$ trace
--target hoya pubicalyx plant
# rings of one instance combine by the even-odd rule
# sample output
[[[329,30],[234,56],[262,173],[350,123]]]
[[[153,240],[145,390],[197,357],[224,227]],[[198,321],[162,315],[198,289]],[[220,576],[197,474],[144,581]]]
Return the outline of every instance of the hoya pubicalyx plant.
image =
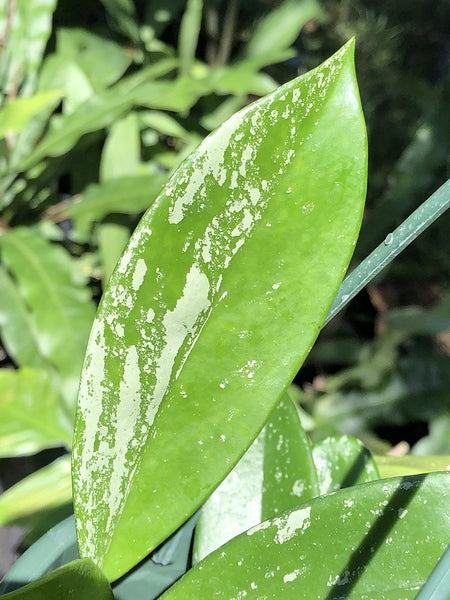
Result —
[[[352,40],[321,66],[238,112],[206,139],[177,170],[139,224],[106,289],[91,332],[81,382],[73,452],[74,499],[80,555],[94,559],[111,581],[120,577],[176,530],[207,499],[252,443],[311,348],[347,268],[360,228],[366,185],[366,135],[353,64],[354,44]]]

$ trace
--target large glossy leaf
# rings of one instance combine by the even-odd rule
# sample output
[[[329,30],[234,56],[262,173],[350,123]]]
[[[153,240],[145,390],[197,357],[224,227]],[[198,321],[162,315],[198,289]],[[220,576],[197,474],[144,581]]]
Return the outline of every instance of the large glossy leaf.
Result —
[[[344,487],[348,487],[378,479],[379,475],[376,463],[369,450],[356,438],[349,435],[334,435],[317,442],[313,447],[313,458],[316,466],[321,494],[332,492]]]
[[[80,559],[63,566],[35,581],[15,591],[6,594],[1,597],[7,600],[58,600],[75,597],[79,600],[113,600],[113,594],[110,586],[99,568],[89,559]]]
[[[66,455],[33,473],[16,484],[0,495],[0,526],[15,524],[19,525],[24,524],[28,529],[31,521],[35,529],[40,516],[66,505],[70,505],[72,496],[71,487],[70,465],[71,461],[70,455]]]
[[[61,411],[58,400],[52,391],[51,380],[47,371],[25,368],[16,371],[4,369],[0,369],[0,457],[33,454],[45,448],[65,445],[70,446],[71,442],[71,431]]]
[[[117,578],[156,546],[197,509],[232,468],[253,441],[312,346],[349,261],[360,224],[366,177],[366,142],[353,65],[353,43],[349,44],[323,65],[235,115],[201,144],[176,172],[137,229],[106,290],[90,338],[80,392],[73,469],[79,542],[82,554],[94,558],[111,578]]]
[[[450,473],[435,474],[377,481],[346,489],[316,499],[278,517],[254,527],[215,552],[190,571],[162,597],[166,600],[213,598],[233,600],[239,598],[275,600],[309,600],[313,598],[331,600],[360,600],[371,598],[378,600],[412,600],[447,545],[450,533],[450,510],[448,500],[450,489]]]
[[[285,394],[280,403],[276,406],[262,431],[235,467],[202,507],[201,516],[196,529],[193,558],[195,564],[230,539],[257,524],[319,494],[316,470],[313,462],[310,443],[301,425],[297,410],[289,396]]]
[[[5,263],[16,279],[22,294],[31,310],[41,352],[56,368],[62,380],[62,392],[69,405],[74,402],[89,331],[94,317],[94,307],[77,266],[65,249],[49,242],[30,228],[16,228],[0,237],[0,246]]]

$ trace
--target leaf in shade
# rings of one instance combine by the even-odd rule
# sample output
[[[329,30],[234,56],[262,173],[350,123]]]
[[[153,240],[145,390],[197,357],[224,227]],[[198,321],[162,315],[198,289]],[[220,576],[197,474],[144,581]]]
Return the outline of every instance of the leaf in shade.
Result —
[[[33,582],[18,589],[2,596],[5,600],[59,600],[73,597],[75,592],[77,600],[113,600],[113,594],[110,585],[98,567],[88,559],[78,559],[63,566]]]
[[[33,454],[45,448],[65,445],[70,447],[71,441],[71,428],[64,418],[58,400],[52,392],[52,383],[48,371],[24,368],[17,370],[0,369],[0,413],[2,417],[0,423],[0,457],[13,456],[19,456]]]
[[[221,600],[264,598],[268,600],[310,600],[315,597],[330,600],[363,600],[369,598],[380,600],[413,600],[448,543],[450,532],[450,507],[448,501],[450,490],[450,473],[436,473],[427,475],[381,480],[342,490],[316,499],[278,517],[260,524],[234,539],[202,561],[161,597],[161,600],[196,600],[200,598],[213,598]]]
[[[313,447],[312,453],[319,480],[320,494],[326,494],[344,488],[371,481],[379,478],[377,465],[369,450],[356,438],[349,435],[334,435],[317,442]]]
[[[70,455],[65,455],[50,464],[38,470],[6,490],[0,496],[0,526],[12,525],[23,525],[28,529],[31,522],[33,529],[37,526],[40,516],[44,518],[47,513],[65,505],[70,505],[72,495],[70,469],[71,459]]]
[[[89,292],[84,286],[84,279],[77,271],[77,266],[65,248],[49,242],[30,228],[16,228],[0,237],[0,246],[4,262],[16,279],[20,290],[31,312],[37,334],[41,354],[56,368],[62,381],[62,393],[68,405],[68,410],[71,416],[80,376],[82,363],[90,328],[94,317],[95,311]]]
[[[281,401],[272,412],[263,430],[231,472],[202,507],[201,516],[196,529],[193,557],[194,564],[232,538],[260,522],[318,495],[319,489],[309,441],[301,425],[297,410],[290,398],[285,394]]]
[[[238,113],[204,141],[179,168],[141,222],[110,281],[93,326],[81,384],[75,439],[73,469],[77,524],[81,554],[94,558],[111,580],[120,576],[158,545],[204,502],[251,444],[311,348],[349,262],[359,230],[366,184],[366,138],[353,65],[353,41],[316,70],[279,88],[276,92]]]

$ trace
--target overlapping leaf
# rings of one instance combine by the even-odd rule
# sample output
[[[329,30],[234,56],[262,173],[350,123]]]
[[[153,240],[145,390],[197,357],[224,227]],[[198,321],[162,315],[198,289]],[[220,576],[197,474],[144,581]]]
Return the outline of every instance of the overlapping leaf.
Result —
[[[309,600],[313,598],[357,600],[372,598],[387,600],[412,600],[446,547],[450,534],[450,510],[448,500],[450,489],[450,473],[437,473],[424,476],[415,476],[376,481],[320,497],[276,518],[256,526],[207,557],[161,597],[165,600],[196,600],[200,598],[217,598],[221,600],[234,600],[238,598],[277,600]]]
[[[111,579],[119,577],[176,529],[209,495],[249,447],[311,347],[350,259],[360,224],[366,180],[366,142],[353,65],[351,42],[322,66],[238,113],[202,143],[177,171],[140,224],[111,279],[91,334],[80,391],[73,469],[80,550],[83,555],[93,557]]]
[[[225,542],[253,526],[304,501],[311,499],[319,494],[316,470],[313,461],[310,443],[300,423],[298,412],[291,399],[285,394],[281,401],[273,411],[265,427],[238,463],[203,506],[200,519],[196,529],[193,557],[194,563],[198,562]]]

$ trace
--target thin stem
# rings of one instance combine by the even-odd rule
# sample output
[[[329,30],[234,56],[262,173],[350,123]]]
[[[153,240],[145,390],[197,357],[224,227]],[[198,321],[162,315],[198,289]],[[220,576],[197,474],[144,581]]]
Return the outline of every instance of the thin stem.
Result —
[[[239,8],[239,0],[230,0],[227,7],[220,45],[217,55],[216,64],[220,66],[227,63],[230,56],[232,47],[236,20]]]
[[[393,232],[388,234],[383,242],[346,277],[340,287],[326,319],[325,324],[329,322],[337,313],[345,307],[356,294],[360,291],[415,239],[450,207],[450,179],[437,190],[399,226]]]

